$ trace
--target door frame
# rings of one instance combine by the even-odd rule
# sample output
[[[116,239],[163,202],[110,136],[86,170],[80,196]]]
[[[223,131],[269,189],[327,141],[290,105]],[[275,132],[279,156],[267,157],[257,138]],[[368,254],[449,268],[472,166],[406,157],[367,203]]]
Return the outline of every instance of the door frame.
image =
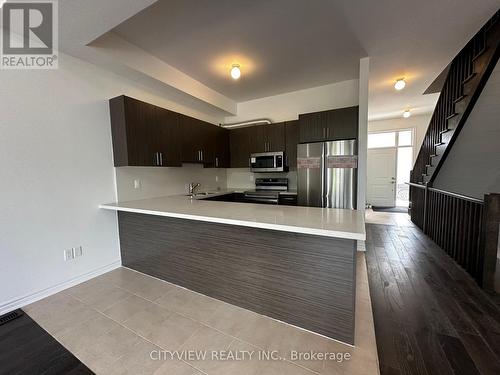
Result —
[[[395,184],[396,186],[394,190],[394,198],[395,206],[397,206],[397,191],[398,171],[399,155],[398,148],[413,147],[412,154],[413,158],[412,162],[413,166],[416,159],[415,158],[415,141],[416,127],[410,127],[408,128],[399,128],[382,130],[374,131],[368,131],[368,135],[370,134],[391,133],[395,133],[395,146],[369,148],[367,143],[367,152],[370,150],[396,149],[395,168],[396,172],[395,179]],[[399,132],[403,131],[411,131],[412,135],[411,140],[411,145],[407,146],[399,146]],[[367,186],[367,190],[366,195],[368,192],[368,183]]]

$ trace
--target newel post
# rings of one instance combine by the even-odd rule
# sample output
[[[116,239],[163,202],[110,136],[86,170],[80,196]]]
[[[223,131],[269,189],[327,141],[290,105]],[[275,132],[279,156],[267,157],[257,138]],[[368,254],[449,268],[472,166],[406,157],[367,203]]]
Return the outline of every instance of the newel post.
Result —
[[[483,253],[482,276],[482,287],[485,289],[494,289],[494,279],[496,264],[497,253],[499,244],[500,209],[500,193],[491,193],[484,196],[483,222],[480,245],[480,249]]]

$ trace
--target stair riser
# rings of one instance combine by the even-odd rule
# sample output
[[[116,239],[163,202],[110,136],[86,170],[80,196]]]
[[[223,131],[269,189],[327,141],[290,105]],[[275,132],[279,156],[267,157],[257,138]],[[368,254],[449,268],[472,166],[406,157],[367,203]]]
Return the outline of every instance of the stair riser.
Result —
[[[453,132],[446,132],[441,135],[441,141],[446,144],[448,144],[452,138],[453,134]]]

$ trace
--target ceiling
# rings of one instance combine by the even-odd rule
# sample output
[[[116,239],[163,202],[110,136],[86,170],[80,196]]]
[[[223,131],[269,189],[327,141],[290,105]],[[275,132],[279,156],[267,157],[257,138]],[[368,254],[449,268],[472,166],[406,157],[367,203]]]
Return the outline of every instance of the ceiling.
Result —
[[[256,1],[236,0],[202,1],[198,0],[161,0],[113,29],[114,33],[233,100],[239,102],[355,78],[359,75],[358,62],[366,53],[339,13],[333,1],[276,0]],[[230,79],[229,72],[233,63],[241,65],[242,77],[237,81]]]
[[[206,94],[201,100],[213,110],[234,113],[235,103],[251,99],[357,78],[360,57],[370,56],[369,118],[373,120],[401,116],[404,109],[410,108],[414,114],[432,112],[439,94],[422,95],[466,43],[500,6],[500,0],[418,0],[313,0],[219,0],[215,1],[173,0],[66,0],[60,3],[60,32],[61,48],[72,54],[145,82],[149,79],[160,88],[169,86],[186,93],[194,100],[193,93],[201,90]],[[135,65],[118,68],[121,56],[129,57],[131,52],[112,47],[116,40],[137,48],[134,52],[148,57],[147,64],[135,58]],[[241,64],[242,78],[238,81],[230,80],[229,71],[233,62]],[[407,77],[407,87],[401,92],[394,91],[393,84],[397,77]],[[107,36],[108,44],[92,49],[91,41]],[[179,71],[176,77],[163,74],[167,69]],[[151,79],[142,65],[158,73]],[[108,51],[105,59],[98,53]]]

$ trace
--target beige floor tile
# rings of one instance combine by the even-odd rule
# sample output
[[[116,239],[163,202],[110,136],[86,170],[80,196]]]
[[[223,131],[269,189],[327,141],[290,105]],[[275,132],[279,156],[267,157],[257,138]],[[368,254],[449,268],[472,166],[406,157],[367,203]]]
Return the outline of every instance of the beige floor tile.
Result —
[[[204,323],[209,326],[223,332],[233,336],[237,336],[241,330],[245,328],[249,319],[257,317],[258,315],[248,310],[228,304],[223,304],[218,307],[214,313],[206,319]]]
[[[246,322],[246,326],[236,335],[237,338],[263,349],[267,349],[278,350],[287,339],[287,326],[284,324],[276,321],[267,317],[255,314],[249,317]]]
[[[267,367],[270,360],[265,358],[264,356],[260,354],[261,350],[254,346],[236,339],[230,345],[229,350],[237,360],[221,361],[215,364],[214,369],[209,373],[214,373],[220,375],[230,375],[234,374],[243,375],[258,375]]]
[[[144,335],[148,340],[159,346],[164,350],[174,351],[178,349],[198,330],[203,327],[201,324],[176,313],[172,313],[167,319],[157,326],[155,330],[149,331],[147,335]]]
[[[112,363],[107,373],[110,375],[126,375],[130,374],[139,375],[151,375],[162,366],[162,362],[153,359],[151,355],[152,352],[159,352],[160,348],[144,340],[142,340],[133,346],[132,350],[122,356],[116,361]]]
[[[123,300],[118,302],[102,312],[109,317],[118,322],[122,323],[138,312],[144,310],[153,304],[151,302],[137,296],[133,295]]]
[[[124,286],[128,284],[133,283],[139,280],[141,274],[132,270],[128,269],[124,267],[121,267],[114,270],[104,274],[96,278],[99,281],[104,282],[118,286]]]
[[[313,373],[306,369],[287,361],[271,361],[273,362],[268,362],[264,369],[258,375],[285,375],[283,374],[290,375],[312,375]]]
[[[126,290],[150,301],[154,301],[167,294],[175,292],[181,289],[181,288],[172,284],[159,280],[155,278],[140,274],[136,276],[134,282],[128,282],[122,283],[121,287]]]
[[[97,284],[93,284],[77,286],[68,290],[68,294],[69,294],[96,309],[100,311],[104,311],[113,305],[131,296],[130,293],[113,285],[105,284]]]
[[[179,289],[173,293],[166,294],[155,302],[170,310],[178,313],[198,321],[203,322],[207,321],[210,316],[213,315],[218,308],[223,305],[223,302],[204,296],[200,294],[183,289]]]
[[[120,326],[113,329],[107,333],[97,338],[93,344],[86,348],[85,352],[80,354],[81,358],[85,358],[86,364],[88,363],[93,371],[98,370],[98,373],[106,374],[114,363],[121,357],[128,354],[133,353],[135,346],[139,344],[142,339],[126,328]]]
[[[76,325],[99,316],[99,313],[85,305],[85,304],[66,294],[58,294],[31,305],[31,307],[25,310],[40,326],[53,335],[55,335],[67,327]]]
[[[126,320],[122,323],[124,325],[140,335],[148,339],[153,336],[155,332],[169,317],[172,313],[164,308],[158,305],[150,303],[145,309],[138,312],[132,315]]]
[[[204,359],[198,360],[186,360],[189,364],[206,373],[211,373],[220,361],[221,357],[217,354],[223,351],[227,351],[234,338],[230,337],[211,328],[204,326],[196,332],[184,343],[179,350],[189,352],[193,351],[199,353],[204,356]]]
[[[202,372],[201,372],[184,362],[176,360],[170,360],[164,362],[159,369],[156,370],[153,375],[202,375]],[[235,374],[237,373],[232,373]]]
[[[109,318],[102,315],[97,316],[97,317],[82,323],[75,326],[68,326],[61,330],[59,333],[55,335],[56,339],[72,352],[76,354],[84,352],[88,347],[92,346],[99,337],[121,326]]]

